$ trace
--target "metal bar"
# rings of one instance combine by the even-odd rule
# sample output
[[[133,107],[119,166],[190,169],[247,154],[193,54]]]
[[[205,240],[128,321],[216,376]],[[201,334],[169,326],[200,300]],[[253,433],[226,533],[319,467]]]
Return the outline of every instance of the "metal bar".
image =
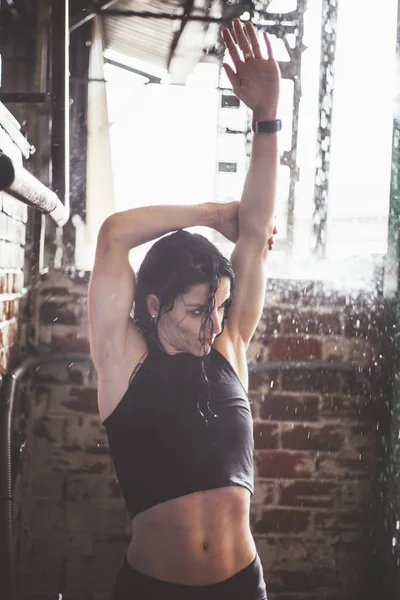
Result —
[[[335,362],[320,360],[300,361],[287,360],[289,361],[276,361],[268,363],[258,363],[253,365],[249,364],[249,373],[259,373],[290,370],[303,370],[329,372],[336,372],[351,373],[355,374],[356,378],[363,388],[363,389],[369,393],[373,392],[372,386],[370,381],[364,372],[360,367],[348,364],[334,363]]]
[[[69,0],[52,0],[51,5],[51,55],[52,59],[51,72],[51,94],[52,108],[51,131],[51,167],[52,171],[51,186],[55,193],[60,197],[66,208],[68,213],[70,212],[69,184],[70,172],[69,109]]]
[[[225,19],[198,15],[194,15],[176,14],[146,11],[142,11],[118,9],[112,9],[106,11],[100,10],[96,12],[106,17],[133,17],[148,18],[172,20],[187,20],[200,21],[210,23],[223,23]]]
[[[314,201],[313,228],[314,254],[319,257],[325,257],[326,251],[326,236],[328,205],[330,158],[331,150],[332,113],[334,89],[334,74],[336,43],[336,34],[338,10],[338,0],[323,0],[322,8],[321,29],[322,27],[321,42],[320,81],[319,90],[319,123],[317,137],[317,166],[315,174]]]
[[[129,9],[114,9],[104,10],[98,9],[96,13],[108,17],[134,17],[149,18],[173,20],[182,20],[180,19],[208,22],[209,23],[223,23],[231,20],[223,17],[211,17],[200,15],[173,14],[169,13],[146,11],[140,11]],[[285,14],[277,13],[269,13],[265,12],[261,13],[263,19],[272,21],[276,23],[295,21],[297,20],[297,11]],[[253,23],[255,28],[264,28],[265,25],[258,23]],[[247,19],[243,19],[243,23],[247,21]]]
[[[103,12],[99,9],[102,8],[103,10],[111,6],[117,2],[117,0],[111,0],[102,3],[100,8],[99,2],[92,3],[92,6],[85,10],[89,11],[83,17],[75,16],[71,17],[70,32],[71,32],[93,19],[99,12]]]
[[[104,61],[112,65],[126,70],[131,72],[145,77],[148,78],[150,83],[161,83],[161,78],[155,76],[136,68],[130,66],[108,58]]]
[[[10,195],[36,209],[51,216],[58,226],[61,227],[69,220],[69,213],[66,208],[61,202],[55,193],[43,184],[24,168],[15,166],[9,157],[0,151],[0,190],[4,190]]]
[[[0,92],[0,101],[6,103],[44,103],[46,99],[46,93],[24,92]]]

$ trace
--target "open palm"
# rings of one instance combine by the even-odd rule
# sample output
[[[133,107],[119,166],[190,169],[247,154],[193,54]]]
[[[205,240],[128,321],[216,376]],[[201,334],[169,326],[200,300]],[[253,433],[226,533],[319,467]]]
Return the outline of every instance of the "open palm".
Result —
[[[279,99],[280,87],[280,71],[278,63],[274,60],[271,43],[267,33],[263,32],[268,57],[264,59],[262,53],[253,24],[247,21],[243,27],[239,19],[234,19],[233,26],[236,43],[229,29],[225,28],[222,31],[223,38],[236,70],[224,62],[223,66],[231,83],[235,95],[251,109],[256,112],[273,116],[276,112]],[[240,58],[242,53],[244,58]]]

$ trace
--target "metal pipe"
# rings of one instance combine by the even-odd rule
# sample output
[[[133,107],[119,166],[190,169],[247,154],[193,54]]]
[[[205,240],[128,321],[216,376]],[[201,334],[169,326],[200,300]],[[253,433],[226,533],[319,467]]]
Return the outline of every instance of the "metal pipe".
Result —
[[[350,373],[355,374],[358,381],[368,392],[372,391],[371,383],[361,368],[349,365],[320,360],[314,360],[312,361],[276,361],[274,362],[249,365],[249,373],[258,373],[274,371],[283,371],[293,369],[312,371],[318,370],[323,371],[339,371],[345,373]]]
[[[117,2],[117,0],[111,0],[107,1],[103,1],[99,7],[99,2],[93,2],[92,6],[87,9],[88,11],[85,16],[80,18],[78,17],[72,17],[70,27],[70,32],[71,32],[83,25],[94,18],[100,12],[102,12],[101,9],[106,9]],[[85,8],[81,11],[84,12]]]
[[[10,158],[0,150],[0,190],[5,191],[10,195],[36,209],[51,216],[58,226],[61,227],[69,220],[69,211],[62,203],[55,193],[43,184],[28,171],[24,168],[15,166]]]
[[[77,353],[60,354],[33,356],[29,356],[18,366],[3,376],[2,387],[0,388],[1,444],[0,495],[0,509],[1,553],[0,558],[1,586],[2,598],[9,600],[16,600],[16,579],[15,558],[12,540],[12,503],[13,497],[11,463],[11,445],[13,412],[17,383],[30,368],[49,363],[66,361],[70,363],[77,362],[91,362],[90,354]]]
[[[208,23],[223,23],[228,21],[229,19],[222,17],[211,17],[199,15],[194,15],[176,14],[146,11],[139,11],[128,9],[113,9],[107,10],[97,9],[97,13],[107,17],[136,17],[160,19],[175,20],[180,20],[182,19],[196,21],[200,21]],[[262,12],[263,19],[276,22],[290,22],[296,19],[297,12],[286,13],[288,14],[272,13]],[[265,24],[252,23],[255,28],[264,28]],[[244,18],[242,22],[247,22]]]
[[[46,94],[39,92],[0,92],[0,101],[6,103],[44,103],[46,100]]]
[[[54,191],[61,199],[69,215],[70,212],[70,157],[69,118],[69,0],[52,0],[50,21],[51,25],[51,103],[52,107],[51,130],[51,186]]]

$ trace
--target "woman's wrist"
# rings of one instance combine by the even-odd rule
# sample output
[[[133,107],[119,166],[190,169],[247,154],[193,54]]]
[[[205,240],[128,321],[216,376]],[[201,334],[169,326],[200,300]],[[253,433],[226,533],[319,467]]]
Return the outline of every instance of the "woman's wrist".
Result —
[[[200,225],[212,228],[218,230],[222,215],[221,204],[214,202],[208,202],[200,204]]]
[[[261,108],[254,109],[253,112],[253,120],[258,121],[272,121],[277,119],[278,110],[277,108],[259,107]]]

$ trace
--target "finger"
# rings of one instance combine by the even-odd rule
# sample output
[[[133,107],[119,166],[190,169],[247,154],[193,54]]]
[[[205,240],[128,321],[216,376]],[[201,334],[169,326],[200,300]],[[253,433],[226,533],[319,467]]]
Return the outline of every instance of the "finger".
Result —
[[[232,86],[232,88],[235,94],[237,93],[239,86],[240,88],[240,83],[238,78],[236,74],[231,67],[231,66],[226,63],[223,63],[223,68],[224,68],[230,82]]]
[[[245,31],[249,40],[250,40],[251,46],[253,50],[254,56],[256,58],[262,58],[262,54],[260,46],[257,37],[254,27],[251,22],[247,22],[245,25]]]
[[[238,43],[239,46],[243,53],[250,51],[251,49],[249,41],[245,34],[241,23],[239,19],[234,19],[233,23],[234,29]]]
[[[268,58],[273,59],[274,57],[271,42],[267,32],[264,31],[263,34],[264,38],[267,48]]]
[[[233,39],[230,31],[225,27],[222,32],[223,39],[225,43],[229,53],[236,68],[242,63],[237,47]]]

